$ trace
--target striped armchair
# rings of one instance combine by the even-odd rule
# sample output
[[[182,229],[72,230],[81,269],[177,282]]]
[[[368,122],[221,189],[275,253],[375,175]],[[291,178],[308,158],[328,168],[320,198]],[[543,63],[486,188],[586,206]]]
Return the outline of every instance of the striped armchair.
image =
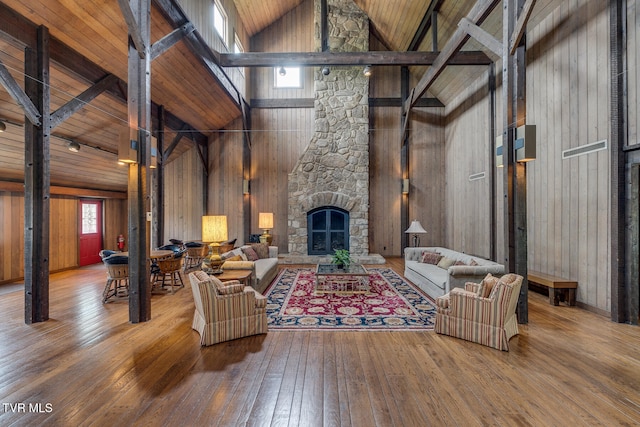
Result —
[[[499,278],[494,277],[489,273],[480,284],[468,282],[464,288],[454,288],[447,294],[436,299],[436,310],[435,329],[436,333],[447,335],[478,343],[501,350],[509,351],[508,341],[511,337],[519,333],[517,319],[515,312],[523,277],[515,274],[507,274]]]
[[[197,271],[189,273],[195,304],[195,310],[192,328],[201,335],[201,345],[206,346],[251,335],[267,333],[266,298],[249,286],[245,286],[237,281],[222,282],[215,277],[209,275],[202,271]]]

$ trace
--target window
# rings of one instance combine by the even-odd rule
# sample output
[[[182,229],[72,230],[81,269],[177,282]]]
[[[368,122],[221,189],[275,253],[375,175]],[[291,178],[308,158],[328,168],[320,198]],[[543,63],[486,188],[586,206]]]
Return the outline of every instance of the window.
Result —
[[[237,33],[234,33],[234,38],[233,53],[237,53],[236,54],[245,52],[244,51],[244,49],[238,36]],[[239,67],[239,71],[243,76],[244,74],[244,69],[243,67]]]
[[[301,67],[274,67],[274,79],[276,88],[302,88],[301,73]]]
[[[98,232],[97,226],[98,224],[98,214],[97,210],[98,206],[97,204],[92,204],[82,203],[82,229],[81,234],[93,234]]]
[[[226,30],[227,24],[227,17],[225,12],[221,4],[216,0],[213,4],[213,21],[214,27],[218,34],[227,46],[227,40],[226,36],[227,32]]]

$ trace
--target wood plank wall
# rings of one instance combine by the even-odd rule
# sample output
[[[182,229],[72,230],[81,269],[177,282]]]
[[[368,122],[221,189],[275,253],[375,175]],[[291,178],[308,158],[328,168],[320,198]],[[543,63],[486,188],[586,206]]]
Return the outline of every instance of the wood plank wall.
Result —
[[[24,279],[24,193],[1,191],[0,196],[0,247],[0,284]],[[78,266],[78,253],[79,235],[78,230],[79,198],[71,196],[63,196],[53,195],[50,200],[50,272],[58,271]],[[104,247],[108,249],[116,249],[116,239],[118,234],[127,232],[127,207],[126,200],[120,199],[106,199],[104,206]]]
[[[490,154],[493,149],[493,141],[489,135],[490,113],[488,91],[488,72],[484,72],[467,90],[447,106],[447,124],[445,132],[445,162],[447,166],[445,173],[446,191],[446,202],[444,206],[446,226],[446,246],[456,250],[486,258],[491,258],[491,235],[491,175],[496,173],[490,166]],[[470,176],[484,173],[484,178],[470,180]]]
[[[549,16],[539,18],[527,31],[527,123],[537,125],[537,160],[527,164],[528,246],[528,260],[529,268],[579,281],[577,297],[580,304],[604,313],[610,311],[610,208],[610,184],[609,149],[565,160],[561,159],[562,151],[609,138],[609,36],[607,3],[596,0],[575,0],[566,2],[556,2],[556,8],[546,8]],[[468,109],[458,112],[447,110],[447,139],[447,214],[454,217],[447,224],[453,245],[461,245],[461,238],[454,228],[465,227],[472,209],[480,209],[483,224],[489,216],[489,205],[475,200],[464,209],[458,209],[456,185],[468,177],[468,171],[458,176],[452,172],[462,164],[471,164],[471,157],[480,155],[472,150],[458,150],[469,137],[463,128],[480,129],[484,136],[487,100],[472,102],[476,92],[486,85],[485,74],[459,98],[468,98]],[[498,202],[498,260],[504,256],[501,206]],[[485,232],[480,226],[467,229],[474,247],[484,250],[479,243]],[[497,130],[502,130],[500,86],[496,98]],[[502,191],[502,183],[499,175],[496,188],[499,200]],[[629,117],[635,118],[638,113],[630,111]]]
[[[201,219],[205,211],[205,181],[204,166],[196,149],[193,145],[188,151],[178,158],[164,165],[164,235],[163,244],[170,244],[169,239],[198,240],[202,239],[201,228]]]
[[[207,215],[227,215],[228,235],[229,239],[236,238],[238,246],[245,241],[243,226],[243,218],[245,213],[243,207],[243,181],[242,157],[243,151],[242,124],[239,118],[225,129],[213,135],[209,144],[210,155],[208,168],[209,172],[208,179],[208,196]]]

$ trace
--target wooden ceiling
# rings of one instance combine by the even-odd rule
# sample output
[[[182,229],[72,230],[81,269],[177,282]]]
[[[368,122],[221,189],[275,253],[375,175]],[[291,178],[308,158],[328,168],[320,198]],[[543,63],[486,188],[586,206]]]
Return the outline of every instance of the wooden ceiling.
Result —
[[[127,122],[126,89],[127,73],[127,27],[117,0],[3,0],[0,6],[0,44],[0,59],[17,82],[24,88],[24,48],[35,38],[35,28],[40,25],[47,26],[52,40],[79,56],[67,57],[67,63],[55,59],[52,53],[51,72],[51,112],[55,110],[108,74],[116,75],[120,84],[99,96],[53,130],[51,145],[51,183],[55,185],[126,191],[127,172],[115,164],[118,132]],[[241,115],[238,104],[210,70],[210,64],[198,58],[184,38],[152,62],[152,80],[151,95],[154,105],[163,107],[179,123],[185,123],[205,138],[209,133],[223,128]],[[390,50],[405,51],[409,47],[431,2],[424,0],[354,0],[370,17],[372,31]],[[0,85],[0,119],[7,120],[7,131],[0,135],[0,180],[22,180],[24,152],[24,111]],[[304,0],[234,0],[237,12],[249,36],[255,35],[298,6]],[[445,70],[429,91],[446,104],[486,70],[486,66],[456,67]],[[432,0],[441,4],[437,22],[438,48],[442,47],[477,0]],[[179,25],[167,18],[167,8],[171,9],[171,0],[152,0],[152,42],[159,40]],[[481,26],[497,38],[501,38],[501,6]],[[183,137],[169,161],[193,146],[193,142]],[[421,51],[431,51],[433,42],[430,30],[417,48]],[[165,129],[165,146],[171,143],[181,126]],[[82,147],[79,153],[71,153],[65,148],[70,140],[79,142]],[[428,66],[415,66],[411,71],[417,81],[427,70]],[[479,44],[469,40],[463,50],[483,50]],[[539,0],[535,10],[543,10],[552,0]],[[486,53],[493,59],[497,59],[492,53]],[[18,16],[13,19],[12,9]]]

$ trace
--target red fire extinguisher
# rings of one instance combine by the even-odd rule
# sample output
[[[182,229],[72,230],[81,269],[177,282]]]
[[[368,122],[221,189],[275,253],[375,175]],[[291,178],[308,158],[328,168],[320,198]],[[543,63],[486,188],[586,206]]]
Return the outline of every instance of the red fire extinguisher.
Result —
[[[125,246],[125,239],[123,235],[121,233],[117,238],[117,246],[120,251],[123,251]]]

